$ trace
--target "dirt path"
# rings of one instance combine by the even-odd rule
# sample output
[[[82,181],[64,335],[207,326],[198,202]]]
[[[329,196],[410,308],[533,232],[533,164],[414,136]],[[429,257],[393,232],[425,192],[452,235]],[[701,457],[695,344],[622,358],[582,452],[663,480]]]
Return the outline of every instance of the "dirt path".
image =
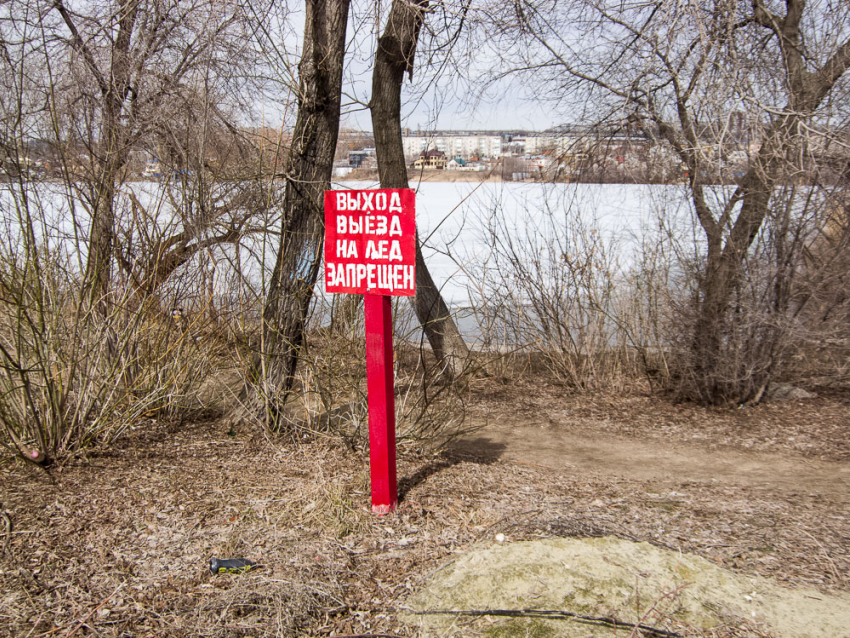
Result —
[[[822,398],[812,401],[775,403],[737,410],[710,409],[664,401],[652,396],[628,395],[569,395],[556,386],[540,384],[510,385],[481,394],[470,415],[472,424],[484,427],[456,443],[454,448],[465,453],[553,469],[578,476],[599,479],[616,478],[657,484],[659,488],[673,489],[678,485],[693,482],[781,492],[786,499],[799,495],[822,498],[831,503],[850,504],[850,450],[847,433],[849,415],[847,401]]]
[[[645,442],[629,437],[512,424],[508,427],[492,425],[457,443],[456,449],[471,453],[489,450],[499,450],[502,459],[601,478],[614,477],[669,484],[680,484],[690,482],[722,482],[756,488],[780,490],[789,494],[798,493],[813,494],[842,503],[850,503],[850,464],[816,460],[782,454],[736,450],[713,451],[699,445],[680,444],[657,440]]]

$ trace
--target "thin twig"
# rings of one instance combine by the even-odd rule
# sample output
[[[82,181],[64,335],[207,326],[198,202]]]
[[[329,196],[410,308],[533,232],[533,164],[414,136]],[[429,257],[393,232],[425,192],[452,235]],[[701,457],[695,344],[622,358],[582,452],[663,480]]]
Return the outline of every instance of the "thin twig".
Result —
[[[825,558],[829,566],[830,571],[832,575],[839,584],[843,584],[844,580],[841,576],[835,564],[823,544],[813,535],[805,530],[801,530],[803,534],[809,537],[817,545],[820,550],[821,555]]]
[[[4,511],[0,511],[0,518],[3,519],[5,530],[2,535],[5,537],[3,545],[3,555],[8,555],[12,537],[12,529],[13,529],[11,517]]]
[[[124,587],[124,583],[121,583],[110,595],[105,598],[93,609],[81,619],[79,620],[72,621],[71,625],[77,625],[73,627],[68,627],[68,631],[64,636],[64,638],[71,638],[77,631],[80,627],[84,625],[89,618],[99,610]],[[66,627],[59,627],[39,635],[42,636],[46,636],[58,632]]]
[[[511,610],[498,609],[494,610],[439,610],[412,612],[417,615],[493,616],[512,617],[526,617],[550,619],[569,619],[608,626],[639,629],[652,635],[668,638],[682,638],[682,634],[637,623],[622,621],[613,617],[602,617],[592,616],[561,610],[539,610],[531,609]]]
[[[634,627],[629,638],[636,638],[638,630],[644,626],[644,623],[650,615],[658,606],[661,602],[668,598],[678,596],[681,590],[688,586],[691,583],[685,583],[680,585],[673,590],[666,593],[655,601],[652,605],[639,620],[637,624]]]

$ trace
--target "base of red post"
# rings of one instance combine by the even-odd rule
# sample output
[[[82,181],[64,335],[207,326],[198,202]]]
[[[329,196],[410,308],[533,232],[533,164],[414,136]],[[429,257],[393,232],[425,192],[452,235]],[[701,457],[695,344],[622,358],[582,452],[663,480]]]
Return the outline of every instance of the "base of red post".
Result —
[[[391,301],[390,296],[364,294],[367,370],[367,379],[370,449],[370,464],[372,503],[372,512],[380,514],[392,513],[397,505],[396,455],[392,326]]]

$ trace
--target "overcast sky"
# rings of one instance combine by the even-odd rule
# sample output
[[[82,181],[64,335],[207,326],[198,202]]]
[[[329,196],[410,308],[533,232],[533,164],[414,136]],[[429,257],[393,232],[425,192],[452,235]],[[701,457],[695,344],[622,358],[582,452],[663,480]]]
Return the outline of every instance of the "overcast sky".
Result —
[[[501,90],[482,97],[457,90],[447,90],[443,87],[432,87],[423,97],[411,91],[410,83],[406,78],[402,93],[402,109],[403,125],[412,129],[471,130],[493,129],[502,130],[528,130],[541,131],[561,123],[551,109],[531,99],[523,99],[514,87],[506,86]],[[371,131],[372,127],[369,111],[352,104],[343,115],[343,126]],[[360,100],[368,101],[371,78],[367,78],[369,82],[349,82],[346,90],[350,94],[358,83]]]
[[[518,87],[505,82],[482,96],[477,89],[469,85],[470,77],[476,74],[468,66],[480,64],[482,73],[487,63],[484,48],[472,47],[471,63],[462,63],[464,74],[456,73],[450,64],[442,70],[436,81],[423,71],[425,52],[417,51],[417,64],[412,83],[406,75],[402,95],[402,111],[403,125],[412,129],[495,130],[528,130],[541,131],[556,125],[561,121],[550,107],[543,106],[536,100],[522,96]],[[377,37],[374,16],[367,13],[374,9],[374,0],[354,1],[349,21],[348,46],[346,57],[342,126],[368,131],[372,129],[370,114],[363,104],[368,102],[371,89],[371,74]],[[278,24],[293,66],[297,64],[303,37],[304,12],[301,8],[289,11],[284,24]],[[267,103],[265,110],[266,124],[275,118],[276,109]],[[446,61],[438,55],[431,60],[435,64],[442,64]],[[429,87],[423,94],[423,85]]]

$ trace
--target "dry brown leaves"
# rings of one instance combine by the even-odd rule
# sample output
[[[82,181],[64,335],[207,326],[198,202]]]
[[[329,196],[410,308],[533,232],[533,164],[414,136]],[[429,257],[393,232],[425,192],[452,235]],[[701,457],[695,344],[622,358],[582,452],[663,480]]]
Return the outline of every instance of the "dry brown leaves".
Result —
[[[567,475],[528,465],[453,454],[399,460],[402,501],[396,514],[381,518],[370,514],[367,459],[327,440],[294,447],[242,432],[231,438],[223,425],[204,423],[177,429],[152,424],[143,434],[128,437],[115,447],[54,469],[51,477],[32,467],[4,465],[0,501],[13,523],[9,553],[0,560],[0,634],[14,636],[288,636],[387,633],[409,637],[415,633],[395,618],[407,595],[446,558],[476,543],[491,543],[499,532],[512,541],[544,537],[610,535],[651,542],[702,555],[724,566],[790,583],[808,583],[824,589],[849,589],[850,519],[830,501],[804,494],[788,495],[721,484],[685,483],[663,492],[635,481]],[[740,418],[747,419],[748,436],[759,445],[768,445],[767,422],[782,415],[767,405],[756,417],[709,413],[701,426],[715,434],[743,427]],[[585,403],[586,417],[577,414],[571,404],[571,419],[590,418],[599,411],[624,410],[636,429],[649,410],[643,397],[612,406],[599,398]],[[212,576],[206,567],[210,557],[247,557],[262,562],[263,569],[239,576]],[[653,404],[668,437],[681,431],[690,407]],[[846,436],[827,445],[820,441],[802,452],[847,459]],[[824,400],[804,409],[828,414],[838,408]],[[501,401],[500,409],[522,408],[513,396]],[[808,442],[830,430],[824,425],[819,435],[800,434]],[[491,393],[485,401],[499,402]]]

